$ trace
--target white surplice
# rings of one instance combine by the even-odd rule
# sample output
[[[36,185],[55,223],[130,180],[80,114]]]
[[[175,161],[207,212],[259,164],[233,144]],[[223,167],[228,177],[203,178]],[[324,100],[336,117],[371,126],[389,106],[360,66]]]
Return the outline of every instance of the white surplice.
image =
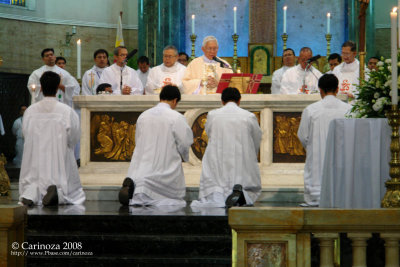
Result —
[[[201,83],[207,80],[207,75],[215,78],[218,83],[223,73],[234,73],[230,67],[229,63],[221,59],[227,66],[227,68],[222,68],[218,62],[209,59],[203,55],[203,56],[196,58],[190,62],[185,71],[182,81],[184,88],[184,94],[201,94],[205,95],[209,92],[214,93],[216,92],[217,87],[213,88],[205,88],[205,86],[202,86]],[[212,72],[207,72],[206,66],[212,66],[216,70]]]
[[[95,65],[93,67],[85,72],[82,78],[82,95],[96,95],[96,91],[98,84],[99,86],[99,81],[102,73],[105,68],[100,68]]]
[[[107,83],[112,85],[113,95],[121,95],[122,93],[120,86],[122,78],[122,88],[126,85],[131,87],[131,95],[143,95],[143,86],[140,80],[136,71],[128,66],[121,67],[114,63],[109,67],[105,68],[102,73],[98,84]],[[121,75],[122,72],[122,77]]]
[[[182,79],[185,72],[186,67],[177,62],[172,66],[167,68],[164,64],[162,64],[151,69],[147,81],[145,88],[145,95],[159,94],[163,86],[167,83],[171,83],[175,85],[179,88],[180,92],[183,93],[183,88]]]
[[[339,82],[339,94],[345,94],[348,92],[352,93],[353,95],[357,93],[357,89],[356,85],[360,84],[359,83],[359,62],[356,58],[352,63],[348,64],[344,62],[343,62],[334,68],[333,73],[338,78]]]
[[[281,81],[283,77],[283,74],[291,67],[285,66],[284,66],[279,69],[275,71],[274,72],[272,78],[271,90],[271,94],[280,94]]]
[[[312,205],[319,205],[321,186],[321,178],[323,170],[323,160],[325,155],[326,141],[330,122],[336,118],[344,118],[346,113],[350,111],[351,105],[343,102],[334,96],[328,95],[321,100],[306,107],[303,111],[298,131],[298,137],[306,151],[306,161],[304,171],[304,199],[307,204]]]
[[[163,103],[159,103],[158,105],[142,113],[137,120],[136,126],[135,141],[136,145],[129,168],[127,176],[133,179],[136,185],[133,199],[130,200],[130,205],[138,204],[147,205],[157,204],[162,205],[167,204],[185,204],[184,198],[186,191],[184,176],[182,165],[182,159],[188,162],[190,145],[193,143],[193,133],[184,116],[178,112],[170,108],[169,104]]]
[[[13,160],[14,165],[20,167],[22,160],[23,150],[24,144],[24,140],[22,130],[22,121],[23,117],[21,116],[14,121],[12,128],[12,132],[16,138],[15,150],[16,154],[16,155]]]
[[[32,103],[37,102],[44,98],[42,91],[41,93],[41,88],[40,79],[43,73],[47,71],[51,71],[56,73],[60,75],[61,80],[61,84],[65,85],[65,93],[59,88],[56,95],[57,100],[70,106],[72,106],[72,99],[74,92],[79,85],[75,78],[71,74],[65,70],[55,65],[51,67],[47,65],[45,65],[40,68],[34,71],[29,77],[27,87],[32,96]],[[32,92],[33,85],[35,85],[35,90],[36,91]]]
[[[202,160],[202,171],[200,179],[199,197],[199,201],[193,201],[191,206],[198,207],[204,206],[213,207],[224,207],[226,198],[232,193],[232,189],[235,184],[242,184],[247,204],[253,204],[257,199],[261,191],[261,180],[257,157],[262,136],[262,132],[258,123],[256,116],[252,113],[239,107],[233,102],[228,102],[224,107],[208,112],[205,128],[208,138],[208,142],[206,150]]]
[[[137,71],[138,76],[142,83],[142,84],[144,88],[147,83],[147,81],[151,68],[149,68],[146,73],[143,73],[139,68]]]
[[[300,65],[296,65],[296,66],[289,69],[284,73],[281,82],[280,94],[302,94],[301,90],[304,83],[306,86],[306,92],[303,92],[307,94],[319,93],[318,84],[318,79],[322,76],[321,72],[312,66],[306,71]]]
[[[30,199],[36,204],[41,204],[43,196],[47,193],[48,186],[53,185],[57,186],[59,204],[82,204],[85,200],[85,194],[82,188],[78,171],[73,151],[75,145],[80,137],[79,119],[73,109],[66,105],[57,101],[55,97],[45,97],[43,100],[30,106],[24,113],[23,126],[23,134],[25,139],[23,156],[19,181],[19,201],[23,198]]]

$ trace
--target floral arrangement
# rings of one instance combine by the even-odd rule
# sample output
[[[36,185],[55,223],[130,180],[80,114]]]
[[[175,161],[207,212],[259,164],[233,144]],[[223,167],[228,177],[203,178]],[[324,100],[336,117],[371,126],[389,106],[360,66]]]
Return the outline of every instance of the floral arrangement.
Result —
[[[362,81],[358,87],[358,93],[353,104],[351,117],[360,118],[385,118],[385,111],[389,109],[391,104],[391,68],[392,70],[391,59],[385,59],[381,56],[381,61],[377,62],[378,71],[373,70],[365,75],[370,77]]]

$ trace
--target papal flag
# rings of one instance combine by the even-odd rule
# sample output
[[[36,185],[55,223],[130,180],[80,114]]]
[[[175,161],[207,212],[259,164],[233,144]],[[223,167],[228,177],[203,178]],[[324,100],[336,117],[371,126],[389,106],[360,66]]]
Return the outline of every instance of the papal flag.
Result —
[[[122,21],[121,16],[122,18],[122,13],[121,11],[119,18],[117,27],[117,31],[116,38],[115,47],[122,46],[124,46],[124,42],[122,30]]]

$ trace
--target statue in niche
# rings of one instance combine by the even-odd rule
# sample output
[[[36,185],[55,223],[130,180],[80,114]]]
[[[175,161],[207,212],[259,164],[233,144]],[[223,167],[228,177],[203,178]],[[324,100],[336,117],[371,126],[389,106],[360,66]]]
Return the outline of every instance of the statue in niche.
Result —
[[[296,117],[276,116],[275,119],[276,124],[274,130],[274,145],[273,143],[274,152],[280,154],[287,154],[301,156],[305,155],[305,151],[299,139],[298,138],[297,133],[299,126],[301,117]]]

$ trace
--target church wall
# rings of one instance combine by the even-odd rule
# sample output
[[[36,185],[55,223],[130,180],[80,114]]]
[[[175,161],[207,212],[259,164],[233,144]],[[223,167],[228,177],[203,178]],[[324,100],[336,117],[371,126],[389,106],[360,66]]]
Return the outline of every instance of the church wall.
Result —
[[[393,7],[397,5],[397,0],[387,0],[381,2],[375,1],[374,19],[375,21],[375,55],[367,55],[367,57],[374,56],[383,56],[386,58],[390,57],[390,12]],[[368,30],[367,33],[368,36]]]
[[[67,61],[67,70],[76,77],[76,41],[81,38],[82,44],[82,73],[93,66],[93,53],[96,49],[105,48],[111,55],[110,60],[112,64],[112,52],[115,44],[116,32],[116,26],[120,10],[124,11],[123,16],[123,33],[125,44],[129,50],[138,47],[137,0],[120,0],[116,1],[100,0],[90,0],[80,1],[76,0],[62,1],[55,1],[47,0],[35,1],[29,0],[28,5],[34,3],[34,7],[27,8],[0,6],[0,35],[2,39],[0,43],[0,55],[3,59],[3,64],[0,68],[0,72],[4,72],[28,74],[43,64],[40,55],[42,48],[53,47],[56,55],[63,54]],[[77,27],[76,33],[72,38],[69,46],[65,46],[67,32],[71,33],[73,24]]]

